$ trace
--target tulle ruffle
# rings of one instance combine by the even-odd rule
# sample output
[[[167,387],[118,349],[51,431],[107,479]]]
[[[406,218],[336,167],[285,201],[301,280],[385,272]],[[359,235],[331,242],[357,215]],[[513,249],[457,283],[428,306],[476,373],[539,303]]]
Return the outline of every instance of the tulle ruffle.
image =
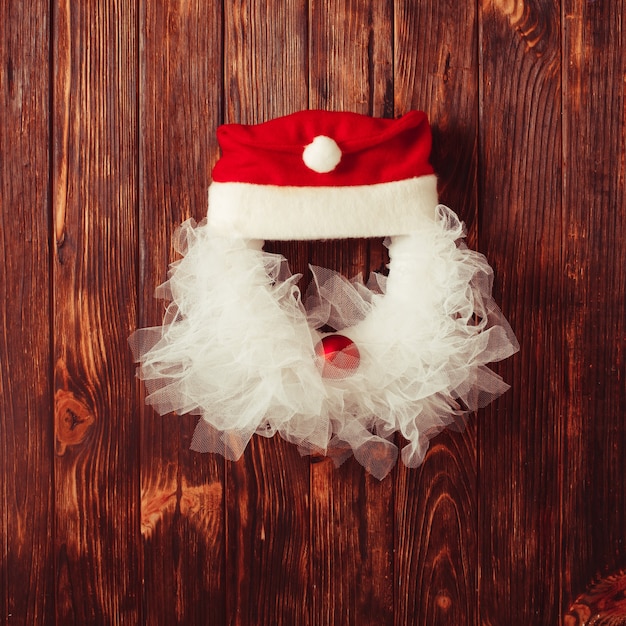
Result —
[[[297,282],[300,275],[291,275],[285,257],[262,251],[262,243],[228,239],[214,235],[206,223],[185,222],[177,232],[176,245],[183,258],[172,265],[168,280],[156,292],[169,303],[162,326],[137,331],[130,339],[148,394],[146,401],[162,414],[171,412],[201,415],[191,446],[195,450],[217,452],[232,460],[239,458],[253,434],[270,437],[277,433],[298,446],[302,453],[329,454],[338,464],[351,454],[378,479],[386,476],[397,460],[396,432],[406,441],[401,453],[404,464],[413,468],[422,462],[430,439],[447,426],[462,426],[467,414],[489,403],[509,387],[485,365],[506,358],[519,349],[513,333],[491,297],[492,271],[484,257],[463,245],[463,225],[449,208],[438,206],[436,221],[417,232],[389,239],[390,275],[373,274],[366,285],[359,277],[350,281],[332,270],[312,267],[313,279],[303,305]],[[359,353],[358,365],[346,375],[333,375],[320,355],[319,344],[329,326],[353,342]]]

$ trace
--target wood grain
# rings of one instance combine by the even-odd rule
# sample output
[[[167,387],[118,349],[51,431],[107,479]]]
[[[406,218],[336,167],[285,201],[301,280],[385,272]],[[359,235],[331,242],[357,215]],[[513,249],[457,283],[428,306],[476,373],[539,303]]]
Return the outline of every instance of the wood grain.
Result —
[[[623,37],[624,3],[587,3],[567,0],[563,5],[564,32],[563,49],[564,58],[563,91],[567,96],[564,105],[564,125],[567,129],[563,157],[565,184],[563,197],[561,244],[564,252],[565,272],[563,287],[566,363],[565,382],[568,399],[564,465],[566,480],[562,503],[564,555],[562,566],[565,606],[581,591],[594,573],[605,574],[624,566],[626,555],[623,530],[626,525],[626,496],[622,487],[626,441],[625,415],[626,397],[624,349],[626,345],[626,259],[624,215],[624,141],[625,103],[623,78],[626,67],[626,47]]]
[[[0,622],[23,625],[49,623],[54,619],[54,555],[48,538],[53,518],[52,430],[50,377],[51,363],[50,351],[49,226],[50,219],[49,170],[49,92],[48,57],[50,14],[48,2],[36,2],[27,7],[21,3],[0,2],[0,179],[0,247],[3,267],[0,275],[0,474]]]
[[[181,0],[0,2],[0,246],[5,269],[0,274],[0,624],[278,624],[482,624],[623,623],[626,511],[623,464],[626,453],[626,336],[625,157],[625,1],[485,0],[475,3],[392,0],[236,0],[232,2]],[[442,433],[433,442],[422,469],[398,468],[382,483],[373,479],[352,459],[337,469],[329,459],[302,457],[283,440],[256,438],[237,464],[188,450],[196,418],[156,415],[144,406],[126,338],[135,327],[160,324],[164,306],[151,295],[176,257],[170,241],[180,221],[204,216],[211,168],[218,155],[215,131],[220,122],[258,122],[308,107],[351,111],[389,117],[417,108],[427,111],[434,130],[433,156],[441,198],[467,222],[469,245],[486,254],[495,271],[495,296],[521,341],[521,353],[496,367],[513,389],[469,422],[464,433]],[[306,272],[309,261],[352,275],[384,267],[386,254],[379,239],[344,241],[267,243],[265,248],[286,254],[294,271]]]
[[[473,624],[479,619],[476,595],[478,568],[474,556],[477,550],[477,499],[476,416],[471,416],[465,433],[442,433],[433,441],[424,465],[418,470],[400,469],[397,480],[395,518],[395,567],[398,592],[395,624]],[[469,232],[468,245],[476,247],[477,209],[477,131],[478,111],[477,18],[475,5],[454,2],[430,3],[396,2],[395,41],[395,106],[398,114],[417,108],[428,113],[433,133],[432,163],[438,175],[440,200],[455,210],[466,223]]]
[[[140,563],[138,526],[139,508],[138,420],[133,411],[133,370],[126,340],[135,322],[137,169],[137,15],[135,3],[65,3],[56,4],[53,25],[53,207],[55,214],[55,249],[53,273],[53,327],[56,442],[54,541],[57,571],[56,610],[59,623],[103,624],[136,624],[141,622]]]
[[[254,437],[241,461],[227,464],[227,623],[235,624],[308,624],[311,590],[309,535],[310,531],[309,462],[298,454],[296,448],[277,437],[271,440]],[[306,2],[300,1],[273,3],[240,0],[225,4],[224,31],[225,122],[256,123],[305,108],[307,101],[307,31]],[[306,244],[268,246],[273,251],[298,256],[295,270],[300,270],[307,251]]]
[[[478,160],[477,148],[479,71],[477,54],[478,34],[478,21],[475,7],[452,1],[435,3],[395,0],[394,64],[394,109],[397,116],[413,109],[427,111],[433,135],[431,162],[438,176],[438,189],[441,201],[451,207],[466,223],[469,245],[476,247]]]
[[[393,26],[393,4],[387,0],[376,2],[345,0],[330,2],[326,0],[312,0],[310,4],[310,20],[309,75],[311,108],[322,108],[328,110],[343,110],[383,117],[393,116],[393,60],[392,56]]]
[[[484,412],[479,429],[479,550],[481,618],[488,624],[521,623],[557,623],[560,613],[558,588],[547,582],[557,580],[561,555],[559,538],[561,529],[560,506],[561,491],[569,479],[563,472],[563,412],[570,399],[564,389],[563,337],[564,303],[560,296],[564,271],[561,235],[562,142],[561,105],[561,19],[558,2],[517,2],[483,2],[480,13],[481,45],[480,153],[482,176],[480,204],[479,243],[495,269],[495,295],[520,340],[521,353],[494,368],[513,384],[512,389]]]
[[[588,590],[578,596],[569,608],[563,619],[563,626],[621,626],[626,625],[626,574],[622,571],[618,571],[593,582]]]
[[[311,537],[313,593],[312,602],[312,623],[322,625],[392,623],[394,603],[393,554],[393,521],[394,493],[390,476],[382,483],[368,475],[354,459],[350,458],[338,470],[328,458],[312,466],[312,533]],[[343,0],[339,2],[312,2],[310,16],[310,102],[311,108],[354,111],[358,113],[382,116],[392,114],[392,7],[390,2],[358,2]],[[357,240],[313,242],[311,253],[312,264],[336,270],[350,278],[362,272],[366,278],[371,269],[378,269],[382,259],[381,240]]]
[[[211,167],[217,156],[215,129],[221,121],[221,94],[222,90],[221,5],[215,2],[159,2],[147,0],[142,3],[140,18],[141,50],[140,54],[141,78],[139,94],[140,118],[140,206],[139,327],[159,325],[164,312],[164,302],[153,298],[154,288],[166,279],[168,265],[178,257],[171,244],[175,229],[186,219],[192,218],[199,222],[206,214],[206,200]],[[197,417],[158,414],[149,406],[142,410],[141,451],[141,480],[145,618],[147,624],[219,624],[224,622],[226,596],[225,571],[224,462],[214,455],[201,455],[189,449]]]

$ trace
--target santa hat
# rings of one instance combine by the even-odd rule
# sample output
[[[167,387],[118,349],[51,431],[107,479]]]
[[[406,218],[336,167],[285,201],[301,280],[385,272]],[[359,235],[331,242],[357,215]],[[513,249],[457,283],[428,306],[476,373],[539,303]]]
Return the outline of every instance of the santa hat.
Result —
[[[208,221],[215,232],[223,236],[250,239],[291,240],[391,236],[413,232],[426,222],[433,222],[438,201],[436,178],[430,165],[431,133],[425,112],[412,111],[398,119],[379,119],[353,113],[311,110],[299,112],[256,125],[228,124],[221,126],[216,133],[223,154],[213,169],[213,182],[210,187]]]

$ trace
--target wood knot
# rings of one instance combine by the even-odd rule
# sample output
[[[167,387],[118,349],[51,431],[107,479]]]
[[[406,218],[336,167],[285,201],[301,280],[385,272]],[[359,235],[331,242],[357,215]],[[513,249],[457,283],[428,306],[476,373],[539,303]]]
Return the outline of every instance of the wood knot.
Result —
[[[83,441],[88,431],[95,421],[94,417],[85,405],[81,402],[69,391],[60,388],[55,395],[55,431],[57,446],[57,454],[62,455],[65,453],[67,446],[78,445]]]
[[[435,599],[435,603],[438,608],[443,611],[446,612],[451,608],[452,604],[452,599],[447,591],[440,591],[437,595]]]
[[[564,619],[564,626],[571,626],[614,625],[626,625],[626,572],[621,571],[597,580],[589,587],[588,591],[580,595],[570,607]]]
[[[515,25],[521,21],[524,15],[524,3],[517,0],[494,0],[493,5],[497,11],[507,17],[512,24]]]

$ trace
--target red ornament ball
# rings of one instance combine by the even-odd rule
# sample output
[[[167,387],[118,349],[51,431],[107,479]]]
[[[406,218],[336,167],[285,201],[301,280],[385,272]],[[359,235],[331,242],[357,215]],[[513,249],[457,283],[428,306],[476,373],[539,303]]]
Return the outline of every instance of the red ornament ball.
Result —
[[[345,378],[353,374],[358,369],[360,362],[360,353],[355,343],[346,336],[339,334],[331,334],[324,337],[316,346],[315,351],[321,366],[323,377],[339,379]]]

